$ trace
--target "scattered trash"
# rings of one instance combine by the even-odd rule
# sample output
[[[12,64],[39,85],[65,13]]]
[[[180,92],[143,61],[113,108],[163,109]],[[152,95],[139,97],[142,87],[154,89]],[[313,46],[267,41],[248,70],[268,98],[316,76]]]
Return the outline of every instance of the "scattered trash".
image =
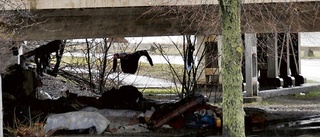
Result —
[[[301,92],[300,95],[304,96],[307,95],[303,92]]]
[[[113,88],[98,96],[90,92],[86,92],[86,94],[80,93],[79,87],[67,83],[59,78],[45,74],[39,79],[34,75],[24,74],[23,69],[16,65],[18,71],[11,74],[19,74],[12,77],[14,78],[18,76],[32,77],[32,81],[28,80],[30,82],[21,81],[20,85],[29,84],[35,85],[22,95],[18,92],[5,92],[5,100],[11,101],[5,105],[11,109],[10,111],[5,110],[6,114],[13,113],[22,120],[29,121],[36,116],[41,115],[40,121],[46,121],[43,130],[46,135],[51,135],[55,133],[60,134],[55,131],[82,131],[90,131],[94,126],[96,134],[108,133],[117,134],[126,133],[149,132],[151,128],[153,130],[162,127],[169,127],[175,129],[190,128],[194,129],[217,128],[221,127],[221,120],[213,106],[206,104],[205,100],[203,96],[188,97],[183,99],[178,102],[160,102],[150,99],[145,99],[140,91],[136,87],[129,85],[122,86],[119,88]],[[6,115],[7,118],[12,115]]]
[[[207,109],[202,109],[198,111],[196,111],[192,114],[187,116],[186,121],[186,127],[191,128],[198,129],[209,128],[213,128],[217,126],[216,123],[216,117],[215,113],[211,110],[210,109],[206,110]]]
[[[202,96],[191,99],[187,98],[186,98],[182,100],[177,103],[169,105],[168,108],[163,108],[160,110],[156,110],[156,111],[151,118],[151,122],[147,124],[149,124],[149,128],[153,129],[156,128],[157,128],[165,124],[175,117],[186,111],[190,108],[198,104],[204,103],[204,97]]]
[[[136,125],[141,123],[142,119],[144,119],[144,113],[141,111],[127,110],[109,109],[99,109],[91,107],[87,107],[82,109],[79,111],[93,112],[97,112],[101,114],[110,121],[109,130],[113,129],[114,132],[118,132],[114,130],[116,130],[120,129],[123,127],[129,126]]]
[[[146,110],[145,115],[145,121],[146,123],[150,123],[151,121],[150,122],[151,118],[151,117],[155,111],[155,108],[153,107],[152,106],[150,110]]]
[[[205,103],[204,98],[203,96],[200,96],[196,97],[183,99],[177,103],[161,106],[160,109],[156,109],[155,112],[153,109],[149,110],[146,111],[145,118],[148,125],[148,128],[153,129],[159,128],[160,127],[164,125],[168,125],[174,128],[180,129],[184,128],[197,129],[206,129],[208,128],[220,130],[221,124],[221,120],[216,113],[217,113],[215,107]],[[152,114],[151,119],[148,118],[150,114]]]

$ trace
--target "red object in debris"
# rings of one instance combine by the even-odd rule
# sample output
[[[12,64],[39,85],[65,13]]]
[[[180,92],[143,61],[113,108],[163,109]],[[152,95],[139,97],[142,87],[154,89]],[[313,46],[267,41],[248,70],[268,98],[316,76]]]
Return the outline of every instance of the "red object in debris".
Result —
[[[169,124],[172,128],[177,129],[181,129],[185,127],[185,121],[184,117],[180,115],[181,116],[178,116],[169,121],[168,126]]]
[[[150,128],[157,128],[165,124],[175,117],[183,113],[189,109],[190,108],[198,104],[203,103],[204,99],[203,96],[201,96],[194,99],[192,99],[189,101],[184,103],[176,109],[166,115],[165,115],[161,118],[156,121],[153,122],[153,127]]]

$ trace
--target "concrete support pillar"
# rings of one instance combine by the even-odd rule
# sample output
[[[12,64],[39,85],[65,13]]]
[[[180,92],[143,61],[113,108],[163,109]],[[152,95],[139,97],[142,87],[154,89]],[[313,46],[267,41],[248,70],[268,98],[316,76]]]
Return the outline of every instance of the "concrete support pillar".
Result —
[[[283,79],[279,77],[279,51],[280,49],[278,47],[278,33],[270,33],[265,35],[266,38],[267,36],[267,42],[265,46],[267,46],[267,55],[268,59],[267,60],[268,62],[267,77],[265,80],[267,81],[269,87],[274,88],[282,88],[284,84],[284,83]]]
[[[244,37],[245,41],[245,77],[246,89],[245,87],[246,92],[245,96],[248,97],[257,96],[258,87],[257,66],[257,39],[256,34],[248,34],[246,33]]]
[[[299,68],[298,73],[301,74],[301,60],[300,56],[301,50],[301,33],[297,33],[298,37],[298,46],[297,51],[298,49],[297,53],[298,53],[297,57],[298,55],[298,59],[299,65],[298,66]]]
[[[290,65],[290,33],[279,33],[277,39],[278,37],[278,49],[280,50],[279,53],[279,68],[280,76],[284,81],[284,87],[290,87],[295,85],[295,78],[291,76]]]
[[[299,74],[301,74],[301,60],[299,54],[300,56],[300,37],[298,33],[290,33],[288,38],[289,42],[289,48],[290,64],[291,76],[295,78],[295,86],[300,86],[300,85],[305,83],[305,78]]]
[[[259,70],[260,74],[258,79],[260,87],[261,90],[278,88],[282,88],[283,84],[283,79],[279,77],[279,57],[278,52],[279,54],[280,49],[278,49],[278,34],[276,33],[260,33],[258,37],[258,49],[261,49],[258,51],[259,63],[258,61]]]
[[[265,46],[267,46],[267,68],[268,66],[267,73],[267,77],[270,78],[277,78],[279,77],[278,64],[278,56],[277,37],[277,33],[271,33],[264,36],[267,37],[266,45],[262,45]]]

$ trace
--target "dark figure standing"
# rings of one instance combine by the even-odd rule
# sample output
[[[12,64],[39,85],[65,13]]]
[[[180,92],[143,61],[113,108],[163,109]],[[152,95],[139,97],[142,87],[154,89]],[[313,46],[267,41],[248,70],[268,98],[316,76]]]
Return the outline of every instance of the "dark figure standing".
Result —
[[[37,66],[37,73],[42,76],[43,76],[43,73],[49,65],[51,57],[51,53],[55,52],[57,60],[57,63],[60,63],[61,57],[62,52],[64,44],[62,40],[55,40],[41,46],[38,48],[34,50],[35,60],[35,62]],[[56,73],[57,69],[57,65],[56,65],[53,71],[53,73]],[[52,74],[55,75],[57,74]],[[59,52],[60,50],[60,54]]]

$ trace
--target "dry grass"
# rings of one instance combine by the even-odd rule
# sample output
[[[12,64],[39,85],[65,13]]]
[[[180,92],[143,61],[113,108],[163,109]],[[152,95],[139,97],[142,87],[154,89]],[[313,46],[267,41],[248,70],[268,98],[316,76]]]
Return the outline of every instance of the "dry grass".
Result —
[[[35,117],[30,120],[26,119],[24,121],[20,121],[14,114],[13,119],[13,125],[11,126],[4,126],[4,132],[6,136],[24,137],[43,137],[45,136],[44,131],[44,125],[42,121],[41,122],[39,117]]]
[[[16,122],[14,127],[6,127],[3,129],[7,131],[7,136],[26,137],[41,137],[45,136],[43,128],[44,128],[44,124],[41,122],[30,122],[30,123],[25,125],[20,123],[21,122],[17,121]]]

